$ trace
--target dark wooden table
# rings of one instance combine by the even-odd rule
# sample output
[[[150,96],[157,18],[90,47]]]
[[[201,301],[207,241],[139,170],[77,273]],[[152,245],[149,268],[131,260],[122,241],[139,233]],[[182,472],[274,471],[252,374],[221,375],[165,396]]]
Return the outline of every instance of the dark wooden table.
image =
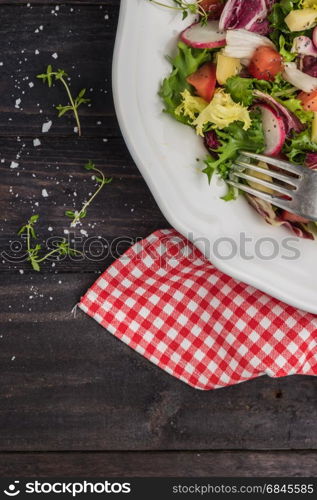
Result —
[[[33,272],[27,262],[9,263],[2,253],[0,264],[1,327],[0,338],[1,384],[0,389],[0,476],[39,476],[229,475],[317,475],[317,380],[309,377],[293,377],[274,381],[266,377],[234,387],[205,393],[194,390],[164,373],[114,338],[81,312],[74,318],[70,312],[81,295],[113,260],[115,255],[75,262],[65,259],[54,266],[51,262],[43,266],[40,273]],[[18,228],[35,212],[41,215],[37,230],[43,241],[53,235],[60,236],[69,225],[64,215],[65,208],[78,207],[93,188],[89,175],[81,168],[89,157],[113,180],[94,203],[83,226],[89,237],[101,236],[111,243],[119,238],[117,254],[123,251],[133,239],[146,236],[154,230],[168,226],[126,149],[116,121],[111,92],[111,62],[120,0],[34,1],[0,0],[0,154],[1,252],[12,253]],[[93,105],[82,110],[83,137],[78,139],[73,132],[74,123],[71,117],[58,120],[53,106],[65,100],[62,87],[49,89],[34,78],[50,63],[68,70],[74,91],[87,86]],[[49,132],[42,135],[42,123],[51,119],[53,124]],[[42,145],[34,147],[34,138],[40,139]],[[78,228],[74,236],[85,239]],[[9,168],[13,161],[20,164],[17,168]],[[42,197],[42,189],[47,189],[48,197]],[[15,107],[17,98],[22,102]]]

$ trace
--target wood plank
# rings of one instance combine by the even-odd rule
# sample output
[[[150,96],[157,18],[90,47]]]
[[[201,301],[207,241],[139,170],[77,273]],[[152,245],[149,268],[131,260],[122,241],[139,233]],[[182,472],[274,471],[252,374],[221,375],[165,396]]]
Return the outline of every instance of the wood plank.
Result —
[[[239,451],[223,452],[193,452],[148,452],[66,453],[0,453],[0,477],[43,477],[47,478],[62,477],[171,477],[310,477],[315,477],[317,464],[317,452],[243,452]]]
[[[120,4],[120,0],[0,0],[0,5],[5,5],[9,6],[13,4],[24,5],[30,4],[31,5],[53,5],[53,6],[62,4],[73,5],[96,5],[117,6]]]
[[[49,120],[53,122],[49,135],[60,135],[74,136],[74,121],[71,115],[58,119],[55,105],[67,103],[67,97],[64,88],[59,84],[50,89],[36,78],[36,74],[43,73],[49,63],[55,68],[62,68],[70,74],[72,91],[76,95],[81,88],[86,87],[91,103],[91,107],[83,106],[80,110],[83,132],[87,136],[99,136],[120,135],[115,117],[111,88],[111,74],[112,58],[118,14],[118,2],[112,2],[102,5],[60,5],[58,11],[52,10],[52,3],[32,6],[13,4],[8,5],[1,4],[0,9],[1,71],[0,136],[24,135],[29,136],[41,134],[43,123]],[[53,54],[57,54],[58,58],[54,59]]]
[[[38,213],[41,217],[37,227],[43,244],[53,236],[67,236],[70,241],[76,236],[79,251],[85,248],[86,256],[84,262],[71,262],[67,259],[59,264],[58,270],[86,272],[101,270],[108,266],[117,256],[130,246],[135,238],[142,238],[159,228],[164,228],[169,226],[161,213],[121,139],[111,137],[106,143],[101,139],[56,139],[44,136],[39,147],[33,147],[33,139],[0,139],[0,208],[3,220],[0,231],[0,248],[14,257],[13,262],[25,251],[11,252],[12,241],[22,241],[16,234],[18,230],[32,214]],[[70,229],[70,220],[65,215],[66,209],[80,209],[83,203],[96,188],[90,174],[82,166],[91,158],[107,177],[113,177],[113,182],[102,191],[88,210],[87,217],[77,229]],[[89,245],[92,238],[102,237],[109,246],[113,243],[113,255],[106,249],[101,254],[99,261],[89,259]],[[11,264],[12,259],[5,257],[0,260],[0,271],[10,271],[21,268],[27,271],[31,266],[26,262],[17,265]],[[44,268],[49,272],[57,270],[49,262]],[[113,242],[119,238],[121,242],[118,246],[119,251],[115,251]],[[19,164],[17,168],[9,168],[13,161]],[[48,197],[41,196],[45,188]],[[100,246],[98,240],[92,249]],[[17,159],[17,153],[22,156]],[[71,232],[65,235],[65,231]]]
[[[71,309],[95,278],[94,274],[39,275],[9,276],[2,274],[0,286],[1,306],[0,328],[1,334],[0,364],[2,373],[0,395],[0,428],[6,430],[0,434],[0,451],[44,451],[197,450],[268,450],[317,449],[317,429],[316,378],[300,376],[276,380],[265,377],[223,390],[207,392],[197,391],[166,374],[110,335],[95,322],[79,311],[76,319],[71,316]]]

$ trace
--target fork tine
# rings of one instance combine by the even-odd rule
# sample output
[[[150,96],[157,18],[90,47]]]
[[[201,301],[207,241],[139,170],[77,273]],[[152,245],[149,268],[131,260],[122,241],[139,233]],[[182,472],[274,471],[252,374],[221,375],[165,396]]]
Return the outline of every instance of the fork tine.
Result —
[[[294,173],[300,176],[303,174],[302,169],[303,171],[303,167],[295,165],[285,161],[274,158],[268,157],[264,155],[253,153],[242,151],[241,150],[241,154],[249,158],[268,163],[277,167],[285,170],[289,172]]]
[[[294,193],[294,191],[285,188],[281,186],[250,175],[238,171],[234,171],[231,175],[230,179],[234,181],[233,177],[236,177],[250,181],[257,184],[268,188],[280,194],[283,194],[291,197],[292,193]]]
[[[250,187],[244,184],[230,180],[228,180],[227,183],[236,188],[263,200],[273,204],[274,205],[287,210],[289,209],[289,200],[285,200],[263,192],[256,189]]]
[[[296,178],[282,174],[273,170],[263,168],[256,165],[240,161],[236,161],[236,164],[233,165],[233,171],[236,171],[236,167],[242,167],[252,171],[258,172],[271,177],[274,179],[276,179],[291,185],[297,187],[299,186],[300,180]]]

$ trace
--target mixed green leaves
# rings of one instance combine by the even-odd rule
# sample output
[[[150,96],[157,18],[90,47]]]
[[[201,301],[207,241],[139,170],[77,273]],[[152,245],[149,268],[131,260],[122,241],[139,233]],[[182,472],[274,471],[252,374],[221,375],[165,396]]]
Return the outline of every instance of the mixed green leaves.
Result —
[[[175,111],[181,102],[181,93],[186,89],[191,91],[193,87],[185,80],[188,76],[197,71],[200,66],[206,62],[211,60],[211,52],[206,50],[194,49],[190,48],[182,42],[179,42],[177,55],[173,58],[168,58],[173,67],[172,73],[166,78],[164,80],[159,93],[165,104],[165,111],[173,116],[177,120],[186,124],[191,124],[189,118],[179,114],[176,114]]]
[[[254,90],[260,90],[270,95],[291,112],[299,119],[302,124],[307,125],[305,131],[298,133],[292,132],[285,144],[282,151],[290,160],[296,163],[303,163],[307,152],[312,151],[317,151],[317,144],[311,140],[311,123],[313,119],[313,112],[303,110],[302,102],[297,97],[298,90],[290,84],[279,74],[273,82],[263,81],[249,78],[231,77],[226,84],[226,91],[230,93],[232,98],[236,101],[248,106],[254,104],[256,100],[253,94]]]
[[[24,235],[26,239],[28,261],[30,261],[32,267],[35,271],[39,272],[41,268],[40,265],[45,261],[55,255],[61,256],[70,255],[81,255],[81,252],[78,251],[71,248],[65,238],[62,238],[60,242],[57,243],[56,248],[43,255],[39,255],[42,249],[42,245],[32,242],[37,239],[37,237],[34,226],[39,221],[39,215],[33,215],[24,226],[23,225],[17,234],[21,236]]]
[[[94,172],[94,180],[98,183],[98,187],[94,194],[90,197],[88,201],[86,201],[80,211],[73,211],[67,210],[64,214],[71,219],[72,219],[71,226],[74,227],[83,219],[87,216],[87,209],[103,188],[106,185],[112,183],[112,178],[106,178],[101,170],[100,171],[90,159],[84,167],[86,171]]]
[[[301,8],[302,4],[302,0],[281,0],[280,2],[274,3],[269,19],[271,27],[271,32],[270,37],[278,49],[280,53],[287,62],[293,61],[297,56],[291,52],[293,44],[295,38],[302,35],[309,36],[311,35],[311,30],[296,32],[291,32],[285,22],[286,16],[293,10]]]
[[[317,143],[311,140],[311,127],[309,127],[302,132],[298,134],[293,134],[293,136],[287,140],[285,145],[283,149],[284,154],[286,154],[289,160],[297,164],[305,165],[305,161],[307,153],[317,152]]]
[[[68,74],[62,69],[58,69],[57,71],[53,71],[52,65],[49,65],[45,73],[37,75],[37,78],[42,80],[45,83],[47,83],[48,87],[51,88],[55,80],[61,82],[65,89],[70,102],[66,105],[59,105],[55,108],[58,110],[58,117],[63,117],[66,113],[71,112],[73,113],[76,121],[78,133],[80,137],[82,134],[82,130],[78,110],[81,105],[89,103],[90,99],[85,98],[86,89],[82,89],[79,93],[75,98],[73,97],[68,83],[67,82]]]
[[[290,84],[279,74],[276,77],[274,81],[272,82],[250,78],[243,78],[236,76],[229,78],[226,83],[225,88],[235,102],[238,102],[246,106],[250,106],[256,102],[254,91],[259,90],[268,94],[271,96],[290,111],[295,114],[300,121],[304,124],[312,123],[313,113],[304,110],[301,102],[297,97],[298,90]]]
[[[219,156],[216,158],[210,155],[205,161],[206,167],[203,172],[207,175],[210,183],[212,176],[216,171],[225,181],[228,178],[232,165],[239,155],[239,151],[245,150],[257,153],[262,153],[264,149],[264,136],[261,115],[260,111],[251,111],[252,126],[247,131],[243,130],[243,125],[239,122],[235,122],[231,124],[226,128],[222,130],[216,130],[217,137],[221,145],[215,152]]]
[[[233,76],[228,79],[225,85],[226,92],[230,94],[233,100],[248,107],[253,104],[254,100],[254,90],[260,90],[263,92],[269,92],[271,88],[270,82],[262,80],[258,80],[253,78],[243,78],[239,76]]]

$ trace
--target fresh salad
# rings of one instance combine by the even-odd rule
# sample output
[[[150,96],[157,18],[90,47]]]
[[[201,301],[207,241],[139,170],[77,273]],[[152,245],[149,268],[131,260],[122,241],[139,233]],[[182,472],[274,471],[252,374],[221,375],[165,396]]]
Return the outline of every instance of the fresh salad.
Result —
[[[165,105],[165,111],[178,121],[193,128],[202,139],[208,151],[204,171],[210,181],[214,173],[227,180],[232,166],[242,150],[287,159],[306,168],[317,169],[317,0],[197,0],[173,0],[169,7],[182,11],[185,19],[188,13],[197,13],[197,20],[180,33],[176,56],[169,58],[172,68],[171,74],[163,81],[160,93]],[[245,195],[248,201],[267,222],[275,226],[285,225],[298,236],[311,239],[316,238],[317,228],[315,223],[281,209],[250,195]],[[228,186],[226,201],[234,200],[240,193]],[[257,176],[265,180],[271,180],[270,176],[258,172]],[[253,187],[258,187],[256,183],[252,182]],[[267,187],[262,189],[271,192]]]

